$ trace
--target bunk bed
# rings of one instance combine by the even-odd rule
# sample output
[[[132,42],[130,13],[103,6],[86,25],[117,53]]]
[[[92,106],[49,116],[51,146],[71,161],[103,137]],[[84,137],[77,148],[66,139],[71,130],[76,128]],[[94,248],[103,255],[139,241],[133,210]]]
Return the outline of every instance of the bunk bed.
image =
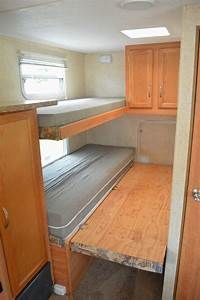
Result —
[[[171,166],[134,163],[135,155],[135,149],[131,148],[99,145],[86,145],[80,149],[55,161],[49,165],[43,168],[43,174],[48,217],[50,245],[54,277],[56,283],[66,286],[69,296],[73,292],[94,257],[100,258],[151,272],[162,273],[164,269],[168,230],[169,210],[172,170]],[[40,138],[60,140],[79,133],[122,116],[127,112],[124,99],[118,98],[89,98],[67,101],[59,101],[56,107],[38,109],[38,117]]]
[[[41,108],[37,110],[39,129],[39,135],[41,139],[51,139],[58,140],[63,139],[87,130],[100,125],[106,122],[113,120],[122,116],[126,113],[127,109],[125,105],[125,98],[84,98],[82,99],[75,99],[71,100],[59,101],[57,105],[46,108]]]

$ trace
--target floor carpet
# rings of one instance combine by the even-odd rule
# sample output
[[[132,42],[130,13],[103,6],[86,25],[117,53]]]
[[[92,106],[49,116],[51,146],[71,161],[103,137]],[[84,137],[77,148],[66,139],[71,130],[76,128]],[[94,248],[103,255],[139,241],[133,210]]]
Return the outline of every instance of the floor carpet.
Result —
[[[162,291],[163,279],[162,275],[138,270],[133,268],[126,267],[119,264],[106,261],[105,260],[95,259],[93,263],[90,267],[88,271],[82,280],[78,288],[74,294],[73,300],[161,300]],[[66,298],[68,297],[63,297],[52,295],[51,300],[70,300]]]

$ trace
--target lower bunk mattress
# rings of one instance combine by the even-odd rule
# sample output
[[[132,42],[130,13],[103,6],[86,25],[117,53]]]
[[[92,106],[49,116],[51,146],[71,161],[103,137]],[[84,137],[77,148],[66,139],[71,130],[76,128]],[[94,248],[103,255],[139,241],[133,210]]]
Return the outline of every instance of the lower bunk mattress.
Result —
[[[134,159],[135,150],[131,148],[97,145],[86,145],[77,151],[58,160],[43,168],[43,174],[45,190],[45,195],[48,213],[49,232],[52,239],[62,245],[68,237],[80,227],[80,226],[103,200],[121,177],[124,175],[133,163]]]

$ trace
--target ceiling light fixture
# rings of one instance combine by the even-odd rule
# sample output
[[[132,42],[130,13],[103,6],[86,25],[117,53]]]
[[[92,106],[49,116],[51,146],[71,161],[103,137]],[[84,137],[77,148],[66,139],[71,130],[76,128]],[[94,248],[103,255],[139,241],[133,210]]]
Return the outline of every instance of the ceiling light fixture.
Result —
[[[135,38],[143,38],[154,37],[169,36],[170,34],[167,28],[165,27],[154,27],[152,28],[146,28],[138,29],[126,30],[122,30],[121,32],[130,38],[134,39]]]
[[[120,7],[124,9],[133,10],[142,10],[150,8],[154,5],[155,0],[122,0],[120,3]]]

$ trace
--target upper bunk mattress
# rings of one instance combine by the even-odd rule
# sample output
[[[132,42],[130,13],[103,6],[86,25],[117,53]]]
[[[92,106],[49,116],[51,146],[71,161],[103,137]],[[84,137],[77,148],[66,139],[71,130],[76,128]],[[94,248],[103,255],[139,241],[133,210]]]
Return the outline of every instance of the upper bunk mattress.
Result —
[[[134,159],[134,148],[129,148],[108,146],[96,145],[86,145],[77,151],[56,161],[49,165],[43,168],[43,172],[45,191],[46,202],[47,204],[49,228],[50,234],[59,239],[64,240],[76,229],[91,212],[120,178],[130,167]]]
[[[124,98],[86,98],[82,99],[79,99],[60,101],[59,100],[58,105],[47,107],[37,109],[39,127],[47,127],[60,126],[68,124],[74,122],[112,110],[125,106],[125,102]]]

